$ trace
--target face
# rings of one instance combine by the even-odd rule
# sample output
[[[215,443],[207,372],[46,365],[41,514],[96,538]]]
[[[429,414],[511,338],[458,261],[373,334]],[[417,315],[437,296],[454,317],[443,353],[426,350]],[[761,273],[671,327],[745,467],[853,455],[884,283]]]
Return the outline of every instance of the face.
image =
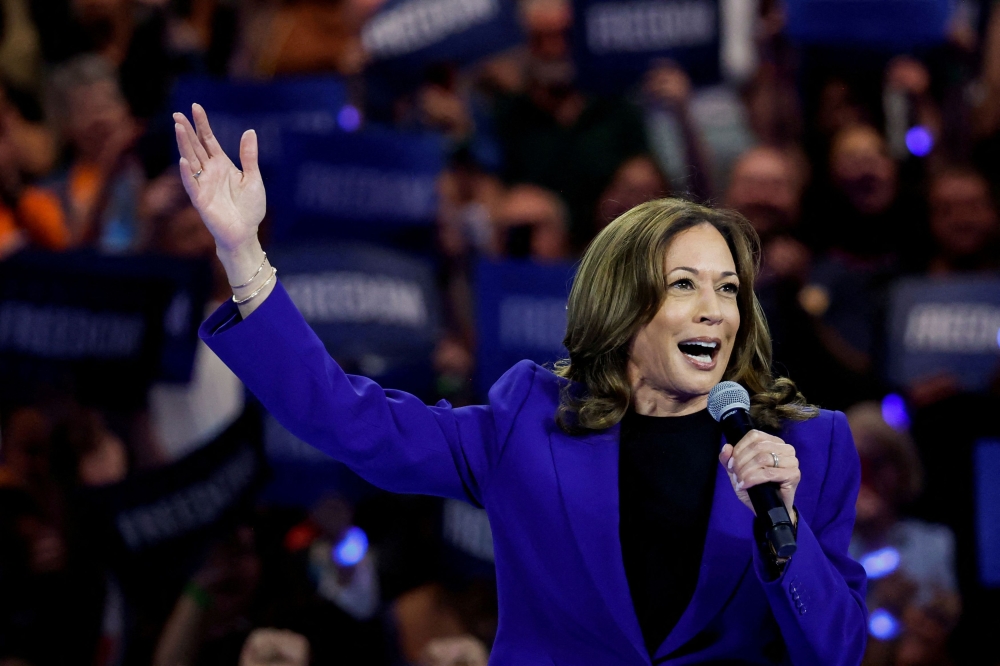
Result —
[[[992,204],[987,182],[977,177],[961,175],[949,175],[938,178],[932,185],[930,195],[930,227],[939,247],[946,255],[957,258],[974,255],[987,247],[991,239],[998,232],[998,215]]]
[[[758,233],[764,237],[787,230],[797,219],[799,208],[799,195],[790,160],[773,149],[754,149],[741,158],[734,169],[726,196],[726,206],[737,210],[749,219]]]
[[[733,256],[722,234],[711,225],[703,224],[680,233],[671,242],[665,257],[666,291],[662,305],[654,317],[635,337],[630,353],[629,376],[638,397],[641,392],[653,397],[664,414],[685,414],[704,408],[710,389],[721,380],[728,365],[740,323],[737,297],[740,285]]]
[[[831,173],[836,184],[860,213],[868,215],[880,213],[889,208],[895,198],[897,174],[895,164],[888,155],[884,139],[873,129],[866,126],[858,126],[844,130],[834,139],[831,151]]]

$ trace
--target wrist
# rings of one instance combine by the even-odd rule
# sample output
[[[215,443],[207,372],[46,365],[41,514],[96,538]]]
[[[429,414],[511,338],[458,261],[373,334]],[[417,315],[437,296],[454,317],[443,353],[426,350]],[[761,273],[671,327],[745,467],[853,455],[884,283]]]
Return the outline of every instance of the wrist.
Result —
[[[228,248],[217,245],[216,253],[226,272],[230,285],[242,285],[258,268],[264,259],[264,252],[257,237],[253,237],[244,243],[232,248]]]

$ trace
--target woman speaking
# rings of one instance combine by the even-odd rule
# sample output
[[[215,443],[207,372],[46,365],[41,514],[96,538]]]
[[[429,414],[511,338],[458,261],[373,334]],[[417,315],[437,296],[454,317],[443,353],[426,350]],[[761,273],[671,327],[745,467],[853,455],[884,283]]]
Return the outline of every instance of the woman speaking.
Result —
[[[245,132],[240,147],[241,173],[221,150],[202,107],[193,106],[194,127],[183,114],[175,114],[181,176],[189,196],[214,237],[234,295],[202,325],[200,335],[288,430],[344,463],[373,484],[389,491],[455,497],[485,508],[493,531],[500,621],[490,663],[511,666],[601,666],[712,663],[859,664],[866,640],[865,571],[847,556],[861,471],[845,416],[809,407],[791,382],[770,374],[770,338],[753,291],[757,244],[755,233],[739,215],[666,198],[639,205],[609,224],[591,244],[581,262],[568,302],[567,359],[553,372],[526,360],[516,364],[490,389],[488,405],[453,409],[444,401],[431,408],[409,394],[383,389],[367,378],[343,373],[284,292],[257,239],[257,228],[265,213],[265,194],[257,163],[256,134]],[[790,559],[778,560],[762,545],[747,489],[773,481],[795,525],[798,549]],[[706,412],[709,391],[724,378],[740,383],[753,395],[751,413],[759,429],[723,446],[720,427]]]

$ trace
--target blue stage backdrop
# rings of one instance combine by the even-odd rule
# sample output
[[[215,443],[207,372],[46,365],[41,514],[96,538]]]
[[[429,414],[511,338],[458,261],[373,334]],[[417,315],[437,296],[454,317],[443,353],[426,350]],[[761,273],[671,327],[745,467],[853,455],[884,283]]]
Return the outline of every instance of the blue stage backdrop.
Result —
[[[983,278],[941,280],[915,278],[900,281],[891,291],[889,331],[890,337],[888,375],[891,382],[901,387],[925,377],[944,372],[956,375],[965,391],[985,391],[1000,370],[1000,280]]]
[[[788,22],[787,31],[790,37],[801,42],[834,45],[850,45],[879,48],[895,48],[931,45],[944,41],[952,4],[949,0],[785,0]]]
[[[9,402],[25,396],[36,382],[63,385],[68,379],[88,402],[112,405],[143,402],[146,388],[153,381],[187,382],[190,378],[197,341],[197,330],[212,283],[208,263],[151,256],[104,256],[89,252],[51,254],[24,252],[0,263],[0,378],[0,400]]]
[[[274,247],[268,254],[280,271],[281,281],[295,304],[331,354],[346,372],[370,377],[386,388],[405,390],[429,398],[434,382],[431,358],[440,330],[440,305],[431,264],[425,260],[385,248],[360,244],[336,244]],[[334,490],[355,500],[369,488],[339,462],[301,442],[270,417],[265,418],[265,447],[275,476],[262,497],[269,502],[307,506],[319,499],[324,492]]]
[[[464,65],[523,42],[524,36],[518,20],[516,0],[389,0],[365,25],[362,32],[364,46],[375,62],[373,67],[375,74],[407,75],[410,84],[418,83],[427,65],[441,62]]]
[[[268,182],[268,196],[273,218],[272,236],[276,242],[294,242],[306,239],[357,239],[378,240],[381,235],[409,227],[433,227],[437,212],[436,181],[443,168],[443,146],[441,138],[435,135],[400,133],[385,129],[368,129],[354,134],[339,133],[322,136],[295,134],[285,135],[286,156],[283,165]]]
[[[477,316],[478,322],[477,387],[484,399],[491,385],[513,365],[523,359],[530,359],[538,363],[552,362],[564,357],[566,352],[562,344],[566,327],[566,305],[576,266],[569,264],[541,265],[523,261],[498,262],[483,260],[478,265],[476,275]]]
[[[573,31],[574,48],[580,85],[602,93],[617,93],[636,83],[656,59],[669,59],[680,65],[697,85],[717,82],[720,76],[720,37],[718,0],[573,0],[575,19]]]
[[[272,80],[268,82],[236,82],[198,77],[189,77],[178,80],[171,99],[172,109],[183,112],[190,117],[191,104],[196,101],[206,109],[214,132],[224,150],[238,166],[239,144],[242,134],[250,128],[256,131],[259,144],[259,161],[264,169],[272,165],[283,164],[285,158],[284,135],[289,131],[315,135],[324,135],[338,130],[338,119],[348,103],[344,84],[338,79],[327,77],[308,77]]]

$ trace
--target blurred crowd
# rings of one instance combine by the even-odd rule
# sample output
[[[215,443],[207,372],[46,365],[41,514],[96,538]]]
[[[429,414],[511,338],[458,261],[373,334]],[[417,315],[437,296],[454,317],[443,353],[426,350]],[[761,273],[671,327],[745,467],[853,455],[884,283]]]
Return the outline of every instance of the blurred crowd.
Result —
[[[853,553],[868,569],[871,634],[866,665],[999,664],[1000,594],[980,582],[972,446],[995,432],[984,417],[1000,406],[1000,376],[988,390],[969,393],[953,373],[939,372],[898,387],[886,379],[888,293],[900,278],[998,276],[1000,260],[1000,3],[959,1],[945,43],[909,52],[795,44],[786,37],[786,11],[779,0],[721,3],[745,19],[744,58],[719,84],[698,87],[674,61],[652,61],[644,78],[624,95],[595,95],[577,78],[571,41],[573,6],[568,0],[518,0],[526,42],[469,67],[436,62],[417,83],[388,101],[368,92],[361,28],[382,0],[0,0],[0,263],[26,250],[89,251],[112,255],[156,254],[203,260],[213,266],[212,307],[231,295],[209,235],[183,193],[174,159],[170,95],[177,78],[191,74],[245,81],[327,73],[343,79],[362,122],[444,136],[446,167],[438,182],[438,223],[427,243],[435,262],[446,319],[432,359],[440,397],[459,405],[482,401],[472,381],[476,357],[475,262],[482,257],[527,259],[544,264],[574,261],[601,228],[630,207],[655,197],[678,196],[736,209],[748,218],[761,238],[761,275],[756,288],[774,337],[775,369],[793,378],[811,402],[847,413],[863,464]],[[496,624],[496,602],[487,553],[485,571],[456,573],[445,544],[449,520],[472,525],[477,518],[431,498],[395,497],[372,491],[330,494],[300,508],[253,502],[215,530],[214,538],[189,559],[123,566],[104,546],[81,494],[173,464],[216,436],[250,407],[239,381],[202,345],[189,385],[154,384],[139,409],[104,410],[55,385],[2,409],[0,460],[0,666],[289,664],[485,665]]]

